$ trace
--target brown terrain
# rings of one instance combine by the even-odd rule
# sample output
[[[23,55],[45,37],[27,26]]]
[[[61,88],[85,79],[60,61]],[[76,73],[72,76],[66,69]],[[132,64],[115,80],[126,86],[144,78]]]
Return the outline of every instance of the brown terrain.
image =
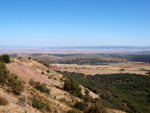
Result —
[[[90,75],[101,74],[106,74],[121,73],[141,74],[146,75],[147,71],[150,70],[150,65],[149,63],[137,62],[129,62],[125,63],[126,62],[122,63],[108,63],[108,65],[85,65],[69,64],[53,64],[57,66],[56,70],[66,71],[71,72],[82,73],[86,75],[92,74]]]

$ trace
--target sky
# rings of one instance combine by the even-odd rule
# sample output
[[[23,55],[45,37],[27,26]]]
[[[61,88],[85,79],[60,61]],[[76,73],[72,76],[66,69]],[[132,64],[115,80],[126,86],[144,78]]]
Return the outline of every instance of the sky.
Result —
[[[68,46],[66,47],[75,46],[103,46],[107,45],[118,46],[150,46],[150,0],[0,0],[0,45],[11,46],[25,46],[60,47]]]

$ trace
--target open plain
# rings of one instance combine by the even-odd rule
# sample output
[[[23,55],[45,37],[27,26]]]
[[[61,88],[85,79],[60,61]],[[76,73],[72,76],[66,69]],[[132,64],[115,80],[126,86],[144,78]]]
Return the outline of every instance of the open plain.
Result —
[[[86,75],[92,74],[90,75],[101,74],[107,74],[120,73],[124,73],[139,74],[148,75],[147,72],[149,69],[150,71],[150,65],[149,63],[139,62],[125,62],[127,63],[123,62],[125,63],[112,63],[97,65],[85,65],[69,64],[52,64],[56,66],[57,66],[56,70],[67,71],[69,72],[82,73]]]

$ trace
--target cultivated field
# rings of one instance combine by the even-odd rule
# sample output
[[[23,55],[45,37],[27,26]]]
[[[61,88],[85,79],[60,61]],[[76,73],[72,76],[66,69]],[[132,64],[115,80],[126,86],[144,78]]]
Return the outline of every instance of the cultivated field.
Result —
[[[120,73],[131,73],[140,74],[147,75],[148,70],[150,70],[150,65],[149,63],[137,62],[129,62],[129,60],[126,64],[125,62],[123,63],[112,63],[97,65],[85,65],[69,64],[53,64],[57,66],[57,69],[55,70],[67,71],[69,72],[82,73],[86,75],[92,74],[91,75],[99,74],[103,74]]]

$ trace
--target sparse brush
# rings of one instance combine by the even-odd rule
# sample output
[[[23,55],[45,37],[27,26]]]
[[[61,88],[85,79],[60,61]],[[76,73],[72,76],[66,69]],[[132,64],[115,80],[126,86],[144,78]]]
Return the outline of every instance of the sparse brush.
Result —
[[[48,111],[50,113],[51,111],[51,107],[49,103],[46,103],[45,106],[46,111]]]
[[[7,99],[4,97],[0,96],[0,105],[7,105],[9,103]]]
[[[81,111],[79,111],[79,110],[74,108],[74,109],[68,111],[67,113],[81,113]]]

